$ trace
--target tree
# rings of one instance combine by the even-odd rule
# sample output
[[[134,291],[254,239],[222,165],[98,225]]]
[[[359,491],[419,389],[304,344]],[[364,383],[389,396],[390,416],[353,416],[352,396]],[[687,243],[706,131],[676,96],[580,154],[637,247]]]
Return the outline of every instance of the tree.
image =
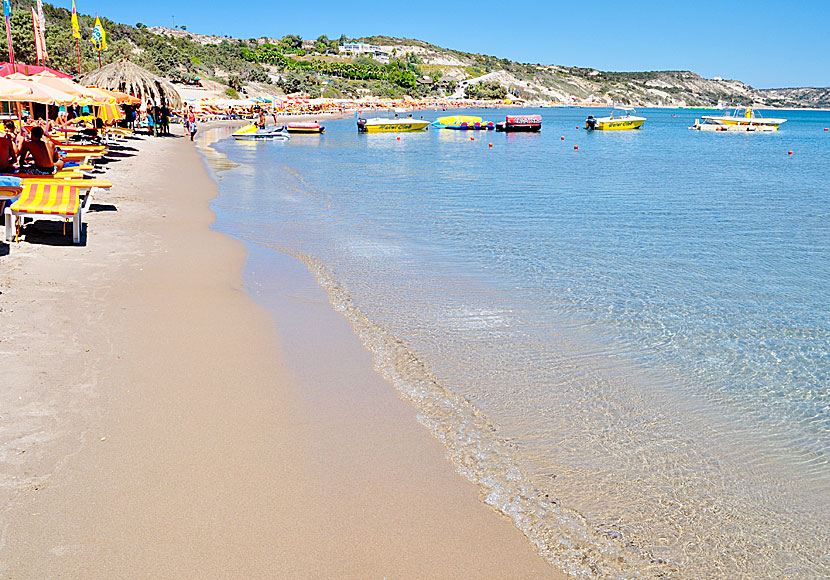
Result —
[[[467,98],[476,99],[503,100],[507,95],[507,91],[503,86],[496,82],[492,81],[486,81],[481,83],[465,86],[465,95]]]

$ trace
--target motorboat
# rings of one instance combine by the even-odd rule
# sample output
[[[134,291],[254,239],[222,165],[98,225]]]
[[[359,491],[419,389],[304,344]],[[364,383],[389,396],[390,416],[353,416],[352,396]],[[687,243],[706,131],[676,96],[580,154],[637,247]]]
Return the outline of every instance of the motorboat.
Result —
[[[259,140],[282,139],[288,139],[290,136],[284,127],[278,126],[260,128],[255,124],[248,124],[232,134],[233,138],[239,140]]]
[[[325,127],[317,122],[309,122],[307,123],[290,123],[286,125],[286,130],[291,134],[321,134],[325,132]]]
[[[534,115],[507,115],[505,121],[496,124],[495,129],[500,132],[539,132],[541,129],[542,119],[541,115],[536,114]]]
[[[753,132],[755,131],[766,132],[778,131],[780,125],[786,122],[786,119],[778,118],[764,118],[751,107],[740,107],[733,110],[730,115],[714,116],[702,116],[703,124],[698,119],[692,129],[711,131],[736,131]]]
[[[441,129],[466,130],[493,130],[496,126],[491,122],[485,121],[480,117],[455,115],[457,116],[450,116],[440,117],[433,122],[432,125]]]
[[[633,108],[624,106],[615,106],[608,117],[596,117],[589,115],[586,121],[585,128],[588,130],[633,130],[640,129],[646,118],[635,115],[636,111]]]
[[[382,118],[378,117],[366,119],[360,118],[357,121],[358,132],[365,133],[396,132],[411,132],[427,130],[431,122],[421,119],[415,119],[411,117],[401,118]]]

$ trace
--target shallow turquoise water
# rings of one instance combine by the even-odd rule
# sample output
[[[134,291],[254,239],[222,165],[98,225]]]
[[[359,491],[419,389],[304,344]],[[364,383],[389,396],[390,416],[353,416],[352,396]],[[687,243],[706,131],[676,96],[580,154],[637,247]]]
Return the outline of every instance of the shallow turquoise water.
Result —
[[[328,122],[325,136],[295,136],[288,142],[255,143],[220,141],[213,148],[241,166],[216,173],[222,191],[214,204],[218,228],[247,242],[301,256],[375,356],[380,371],[418,407],[422,422],[444,441],[459,470],[481,486],[489,503],[509,515],[550,561],[577,575],[614,578],[822,578],[830,575],[827,540],[830,535],[830,472],[826,458],[830,441],[830,224],[830,112],[785,112],[788,122],[775,134],[698,133],[686,129],[702,111],[646,110],[647,122],[641,132],[589,133],[577,128],[591,110],[546,108],[541,135],[435,131],[420,134],[358,135],[353,120]],[[483,117],[496,121],[506,112],[482,111]]]

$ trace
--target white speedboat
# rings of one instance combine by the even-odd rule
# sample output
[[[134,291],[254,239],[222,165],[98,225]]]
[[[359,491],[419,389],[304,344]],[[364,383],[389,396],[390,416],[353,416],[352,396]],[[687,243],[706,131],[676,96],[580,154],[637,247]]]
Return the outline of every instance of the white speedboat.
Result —
[[[260,140],[287,139],[291,137],[284,127],[272,126],[274,127],[259,128],[254,124],[248,124],[231,135],[238,140]]]
[[[786,122],[786,119],[778,118],[763,118],[755,110],[750,107],[738,107],[730,115],[710,116],[702,116],[703,123],[697,122],[692,128],[700,130],[750,131],[777,131],[780,125]]]
[[[612,110],[609,116],[596,118],[592,116],[587,117],[585,128],[588,130],[632,130],[639,129],[647,119],[633,114],[637,112],[633,108],[624,106],[615,106]]]

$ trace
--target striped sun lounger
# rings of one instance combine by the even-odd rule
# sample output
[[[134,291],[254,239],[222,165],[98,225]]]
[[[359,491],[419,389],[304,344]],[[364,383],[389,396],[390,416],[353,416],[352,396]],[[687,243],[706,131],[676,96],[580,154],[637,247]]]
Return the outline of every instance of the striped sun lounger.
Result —
[[[38,219],[56,219],[66,221],[73,220],[73,243],[80,243],[80,238],[82,226],[82,214],[88,209],[81,202],[78,188],[74,186],[40,182],[42,183],[24,183],[23,191],[18,199],[5,210],[5,237],[7,242],[11,241],[13,228],[18,234],[22,219],[28,217]]]

